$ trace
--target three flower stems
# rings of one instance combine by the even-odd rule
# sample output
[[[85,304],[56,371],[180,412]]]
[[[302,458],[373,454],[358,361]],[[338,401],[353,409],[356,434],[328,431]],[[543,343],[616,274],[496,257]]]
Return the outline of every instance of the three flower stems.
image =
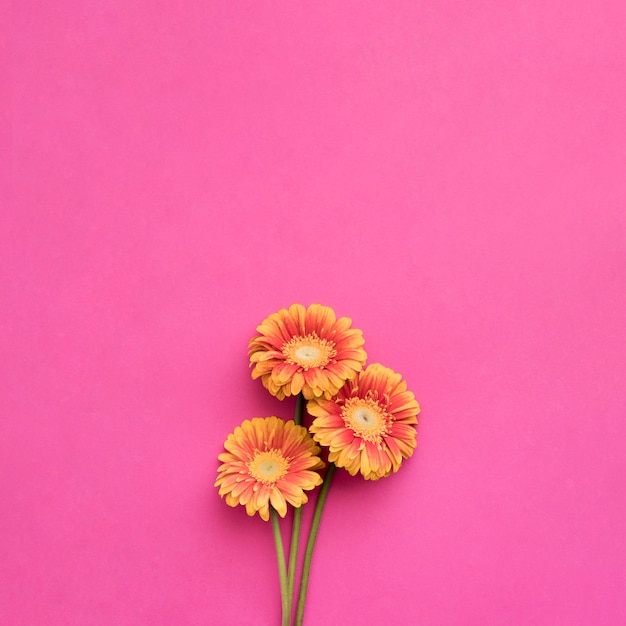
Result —
[[[327,471],[317,500],[304,558],[296,613],[295,626],[302,626],[306,599],[311,562],[322,513],[327,495],[336,467],[333,463],[329,463]]]
[[[293,604],[299,540],[302,517],[302,506],[294,509],[288,566],[287,571],[278,515],[274,508],[270,506],[273,531],[277,555],[281,593],[282,615],[282,626],[290,626],[293,609]],[[336,467],[330,462],[317,500],[304,557],[295,617],[295,626],[302,626],[307,593],[311,561],[326,498]],[[296,425],[302,425],[305,401],[301,392],[297,397],[294,421]]]

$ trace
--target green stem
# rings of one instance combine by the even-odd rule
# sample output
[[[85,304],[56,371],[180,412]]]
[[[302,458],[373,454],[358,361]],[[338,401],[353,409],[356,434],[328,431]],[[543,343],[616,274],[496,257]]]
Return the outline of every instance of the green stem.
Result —
[[[293,599],[295,584],[295,576],[297,565],[297,560],[302,514],[302,506],[294,509],[293,523],[290,546],[288,573],[288,586],[289,608],[289,616],[292,612]],[[297,395],[294,421],[296,425],[301,425],[304,411],[304,405],[305,401],[302,393]]]
[[[294,509],[294,513],[290,548],[288,572],[288,592],[290,605],[289,608],[290,616],[292,611],[292,607],[294,602],[295,574],[297,566],[297,559],[299,539],[302,516],[302,506]]]
[[[295,626],[302,626],[307,593],[310,569],[313,551],[325,502],[330,485],[336,468],[334,464],[330,463],[318,497],[310,531],[304,558],[296,615]]]
[[[270,506],[270,511],[278,564],[280,582],[282,609],[282,626],[289,626],[290,622],[290,607],[285,560],[282,538],[280,530],[278,514],[274,508]]]

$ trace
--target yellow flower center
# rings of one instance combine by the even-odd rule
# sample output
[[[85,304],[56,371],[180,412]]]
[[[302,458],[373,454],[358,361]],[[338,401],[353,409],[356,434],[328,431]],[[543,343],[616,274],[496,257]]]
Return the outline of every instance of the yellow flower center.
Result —
[[[265,484],[273,484],[287,473],[290,464],[289,460],[285,458],[280,450],[276,449],[262,452],[258,450],[255,450],[253,459],[247,463],[248,473],[256,480]]]
[[[282,352],[286,358],[286,362],[300,366],[305,370],[312,368],[324,368],[337,354],[334,342],[319,338],[316,332],[302,336],[298,336],[294,337],[288,342],[283,345]]]
[[[371,398],[365,398],[353,397],[346,400],[341,413],[342,418],[346,427],[351,429],[356,436],[373,443],[381,443],[385,435],[389,434],[392,421],[392,417],[387,412],[377,401]]]

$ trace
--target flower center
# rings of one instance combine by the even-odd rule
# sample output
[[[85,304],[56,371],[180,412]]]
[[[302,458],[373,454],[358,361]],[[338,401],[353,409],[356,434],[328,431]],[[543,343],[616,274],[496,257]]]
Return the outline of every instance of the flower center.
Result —
[[[365,398],[353,397],[346,400],[341,413],[342,418],[346,427],[351,429],[356,436],[373,443],[381,443],[384,436],[390,432],[392,418],[382,406],[375,400],[371,398]]]
[[[248,473],[256,480],[265,484],[273,484],[287,473],[290,464],[288,459],[283,456],[281,451],[276,448],[271,450],[262,452],[258,450],[255,450],[253,459],[247,463]]]
[[[282,352],[286,358],[286,362],[300,366],[305,370],[318,367],[322,368],[328,364],[337,354],[334,342],[319,338],[316,332],[313,332],[304,336],[298,336],[294,337],[288,342],[283,345]]]

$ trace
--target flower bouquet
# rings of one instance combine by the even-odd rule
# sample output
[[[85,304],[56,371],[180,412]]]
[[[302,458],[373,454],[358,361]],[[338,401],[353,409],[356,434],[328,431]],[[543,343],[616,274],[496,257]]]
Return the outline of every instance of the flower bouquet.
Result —
[[[369,480],[378,480],[398,471],[403,461],[411,456],[416,446],[416,425],[420,407],[402,377],[391,369],[380,364],[367,365],[362,331],[352,328],[351,318],[338,318],[330,307],[314,304],[308,307],[296,304],[268,316],[256,329],[258,333],[248,344],[252,379],[260,378],[264,387],[279,400],[292,396],[297,396],[294,420],[286,421],[275,416],[246,420],[227,437],[215,485],[229,506],[244,505],[249,516],[257,514],[266,522],[271,519],[277,555],[282,603],[282,626],[301,625],[303,620],[312,555],[328,490],[337,467]],[[295,586],[303,505],[308,502],[308,493],[320,486],[306,546],[297,596]],[[293,506],[293,522],[288,560],[285,555],[278,517],[284,518]],[[313,418],[308,428],[302,424],[305,405],[307,413]],[[327,452],[327,463],[321,458],[322,447]]]

